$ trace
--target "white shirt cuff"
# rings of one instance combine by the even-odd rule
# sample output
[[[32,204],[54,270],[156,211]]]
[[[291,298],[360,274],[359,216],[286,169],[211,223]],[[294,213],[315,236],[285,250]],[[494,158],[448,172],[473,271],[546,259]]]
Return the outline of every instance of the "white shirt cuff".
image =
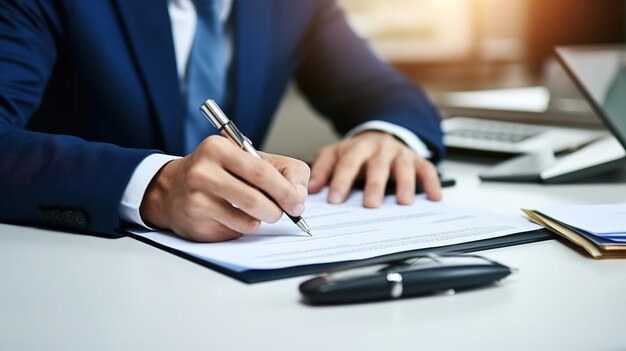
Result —
[[[389,122],[377,120],[373,120],[362,124],[350,130],[345,136],[347,138],[366,130],[377,130],[392,134],[393,135],[398,138],[417,153],[424,158],[428,158],[432,156],[431,152],[421,140],[411,131],[401,126]]]
[[[149,229],[154,229],[145,224],[141,219],[140,208],[143,197],[148,186],[155,174],[168,162],[181,157],[161,154],[151,154],[139,163],[131,177],[129,182],[124,192],[119,208],[119,214],[121,219],[130,223],[139,225]]]

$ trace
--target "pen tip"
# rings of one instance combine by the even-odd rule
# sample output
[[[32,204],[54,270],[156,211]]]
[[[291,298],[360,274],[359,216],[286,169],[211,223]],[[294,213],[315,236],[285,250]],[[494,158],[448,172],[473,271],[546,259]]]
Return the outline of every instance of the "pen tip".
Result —
[[[300,219],[296,224],[302,231],[307,233],[310,236],[312,236],[310,230],[310,228],[303,219],[300,218]]]

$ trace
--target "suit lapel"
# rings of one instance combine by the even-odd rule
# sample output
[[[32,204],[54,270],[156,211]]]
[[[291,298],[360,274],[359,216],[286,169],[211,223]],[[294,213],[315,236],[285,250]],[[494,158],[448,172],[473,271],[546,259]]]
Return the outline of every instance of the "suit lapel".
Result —
[[[166,152],[177,154],[183,154],[183,121],[184,111],[181,99],[171,27],[166,0],[116,0],[119,11],[135,58],[141,73],[163,135]]]
[[[244,134],[256,138],[262,137],[256,132],[262,105],[262,99],[268,64],[271,39],[270,35],[271,13],[272,1],[250,0],[235,0],[235,21],[234,25],[235,47],[233,66],[234,70],[233,75],[234,83],[233,116],[241,130]]]

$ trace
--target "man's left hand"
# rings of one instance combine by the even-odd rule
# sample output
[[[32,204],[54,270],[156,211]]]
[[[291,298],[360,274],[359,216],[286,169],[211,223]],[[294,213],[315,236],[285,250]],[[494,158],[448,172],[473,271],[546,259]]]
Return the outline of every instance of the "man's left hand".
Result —
[[[419,179],[426,195],[431,200],[441,200],[441,188],[436,169],[434,165],[388,133],[377,131],[366,131],[352,137],[322,148],[317,155],[311,171],[311,178],[309,184],[309,192],[314,193],[319,192],[325,185],[329,184],[328,202],[333,203],[341,203],[345,201],[356,179],[360,176],[365,176],[365,183],[363,205],[369,208],[376,208],[382,204],[387,183],[390,178],[394,179],[396,184],[396,197],[399,204],[410,204],[414,201],[416,179]]]

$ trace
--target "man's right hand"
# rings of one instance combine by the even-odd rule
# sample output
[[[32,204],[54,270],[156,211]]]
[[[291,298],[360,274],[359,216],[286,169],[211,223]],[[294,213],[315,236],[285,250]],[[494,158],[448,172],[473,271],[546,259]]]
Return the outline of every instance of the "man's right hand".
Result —
[[[296,217],[303,213],[310,173],[308,166],[303,162],[283,156],[264,154],[267,161],[256,157],[236,147],[232,142],[221,136],[211,136],[204,140],[194,152],[183,158],[172,161],[161,168],[151,181],[144,195],[140,209],[141,218],[149,225],[174,231],[177,235],[190,240],[202,242],[211,242],[235,239],[243,234],[251,234],[257,230],[261,221],[273,223],[280,219],[284,211]]]

